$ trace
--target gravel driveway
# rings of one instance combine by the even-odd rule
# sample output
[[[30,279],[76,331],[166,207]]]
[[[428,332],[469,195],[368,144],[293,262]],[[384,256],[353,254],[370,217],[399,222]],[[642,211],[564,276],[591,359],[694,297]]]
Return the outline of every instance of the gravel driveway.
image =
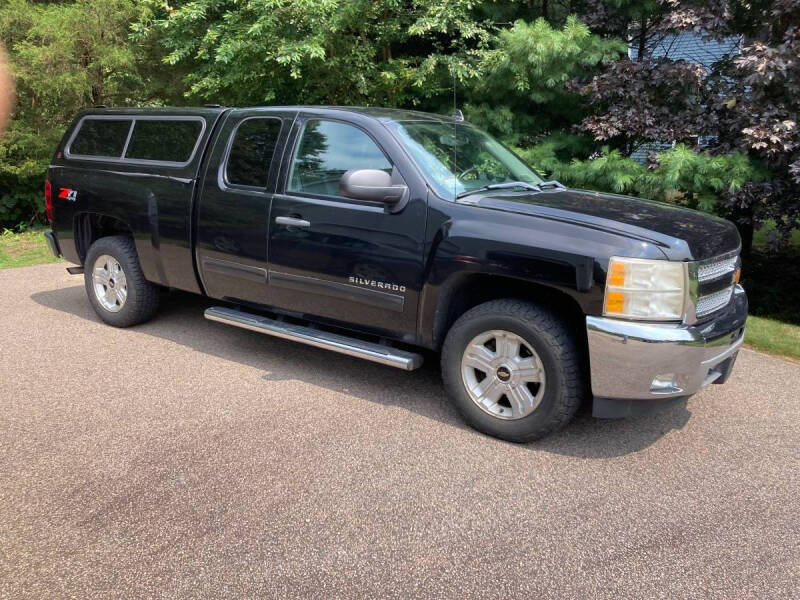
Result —
[[[800,365],[744,350],[729,384],[709,387],[686,403],[654,416],[618,421],[597,421],[584,414],[563,431],[541,442],[515,446],[466,429],[445,401],[434,359],[418,372],[408,373],[203,320],[206,300],[172,293],[156,321],[123,331],[100,324],[86,300],[81,277],[68,276],[62,263],[0,272],[0,598],[334,598],[799,598],[800,591]]]

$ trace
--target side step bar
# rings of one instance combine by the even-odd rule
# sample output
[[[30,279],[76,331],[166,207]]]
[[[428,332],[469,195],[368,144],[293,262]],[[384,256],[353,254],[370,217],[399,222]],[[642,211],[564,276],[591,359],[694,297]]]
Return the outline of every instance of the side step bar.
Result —
[[[309,345],[360,358],[409,371],[419,368],[422,364],[424,358],[419,354],[334,333],[318,330],[310,327],[288,323],[224,307],[209,307],[204,314],[205,318],[211,320],[277,337],[296,341]]]

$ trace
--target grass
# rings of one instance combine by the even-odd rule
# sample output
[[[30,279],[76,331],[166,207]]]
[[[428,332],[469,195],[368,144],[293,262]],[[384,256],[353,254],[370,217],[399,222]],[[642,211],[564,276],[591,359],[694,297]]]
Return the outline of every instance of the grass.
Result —
[[[800,326],[771,319],[752,315],[748,317],[745,338],[745,343],[751,348],[766,352],[800,360]]]
[[[755,234],[753,248],[749,256],[744,257],[742,283],[747,292],[750,303],[750,315],[747,322],[745,341],[750,348],[800,360],[800,232],[794,232],[789,245],[776,252],[769,252],[767,248],[769,231],[775,226],[769,223]]]
[[[60,260],[52,255],[47,245],[44,235],[45,229],[36,229],[18,233],[6,229],[0,236],[0,269],[27,266],[55,262]]]

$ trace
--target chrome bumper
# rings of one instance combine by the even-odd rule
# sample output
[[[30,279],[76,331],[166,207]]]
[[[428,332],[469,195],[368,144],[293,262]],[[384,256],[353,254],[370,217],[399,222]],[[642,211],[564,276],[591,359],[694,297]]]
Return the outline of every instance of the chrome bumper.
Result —
[[[592,392],[596,399],[616,399],[641,401],[667,399],[690,396],[709,383],[723,383],[729,375],[738,350],[743,343],[748,304],[744,290],[737,284],[730,304],[711,321],[694,326],[636,322],[588,316],[587,327]]]

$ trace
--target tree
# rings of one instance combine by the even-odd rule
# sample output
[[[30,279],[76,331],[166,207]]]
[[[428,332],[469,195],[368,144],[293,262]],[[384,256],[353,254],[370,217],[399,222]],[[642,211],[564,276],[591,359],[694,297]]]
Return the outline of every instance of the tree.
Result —
[[[159,0],[147,0],[143,14],[134,29],[139,40],[158,34],[167,50],[165,62],[186,67],[189,97],[230,104],[360,104],[414,107],[450,113],[454,92],[470,118],[515,143],[532,139],[543,132],[569,127],[581,118],[578,94],[563,87],[571,78],[592,73],[596,64],[617,58],[626,48],[620,41],[602,39],[555,3],[549,8],[523,1],[502,5],[474,0],[325,0],[264,0],[247,2],[200,0],[167,6]],[[547,11],[550,22],[539,16]]]
[[[798,224],[798,89],[797,0],[539,0],[213,0],[77,0],[58,2],[7,0],[0,9],[0,38],[8,49],[20,92],[9,132],[0,142],[0,225],[37,217],[45,166],[67,123],[80,109],[100,103],[118,105],[216,102],[231,105],[268,104],[336,104],[396,106],[450,113],[454,94],[469,119],[541,160],[543,169],[592,188],[623,190],[678,201],[736,218],[747,242],[751,225],[772,218],[783,235]],[[688,30],[712,37],[739,36],[742,53],[702,68],[652,50],[671,35]],[[676,142],[680,148],[655,158],[647,170],[627,159],[634,149],[647,141]],[[714,156],[696,152],[702,134]]]
[[[154,34],[161,35],[167,54],[164,60],[171,65],[190,65],[186,78],[189,96],[231,104],[276,103],[416,105],[451,90],[452,74],[465,81],[476,74],[476,65],[490,37],[485,25],[472,17],[473,0],[404,1],[400,0],[252,0],[247,2],[203,0],[176,4],[174,9],[157,0],[146,0],[142,16],[134,28],[137,39],[145,39]]]
[[[705,72],[700,65],[660,58],[640,61],[624,60],[615,62],[603,73],[594,77],[588,84],[575,85],[594,108],[600,107],[600,111],[585,117],[580,125],[597,140],[606,143],[610,142],[629,156],[646,141],[673,142],[688,142],[693,138],[709,132],[709,123],[706,119],[706,96],[704,86]]]
[[[597,71],[599,66],[616,60],[626,49],[624,44],[614,39],[605,39],[591,33],[588,28],[573,15],[568,17],[561,28],[552,27],[543,17],[531,23],[516,21],[510,29],[502,29],[497,33],[491,50],[485,52],[480,67],[481,75],[466,96],[471,103],[469,107],[470,118],[485,123],[492,132],[500,135],[510,142],[529,144],[540,134],[569,129],[583,117],[578,94],[565,85],[575,78],[588,76]]]
[[[42,185],[47,164],[69,121],[82,109],[99,104],[132,104],[148,100],[147,88],[154,88],[155,74],[153,68],[140,70],[140,53],[152,47],[134,45],[129,42],[129,25],[137,14],[134,0],[79,0],[69,3],[36,4],[22,0],[7,0],[0,10],[0,39],[8,50],[16,87],[17,98],[8,131],[0,140],[0,226],[10,226],[42,216]]]
[[[770,177],[767,182],[750,186],[727,199],[727,204],[738,212],[743,223],[749,227],[769,219],[776,223],[772,241],[774,245],[788,241],[792,231],[800,228],[800,79],[800,1],[778,0],[773,3],[764,3],[751,18],[758,19],[757,37],[747,38],[739,56],[724,65],[715,79],[711,109],[721,134],[715,148],[721,152],[739,148],[762,160],[769,167]],[[755,24],[750,30],[756,34]],[[727,21],[723,26],[732,27]]]
[[[796,59],[800,52],[800,4],[795,0],[764,0],[746,3],[735,0],[694,1],[672,0],[655,2],[614,0],[587,18],[595,32],[630,32],[627,40],[635,46],[634,59],[624,58],[608,66],[603,72],[573,84],[585,96],[587,113],[580,126],[600,143],[607,143],[628,155],[644,142],[691,142],[704,135],[708,150],[717,154],[743,150],[753,163],[754,173],[762,163],[770,170],[766,182],[751,181],[723,193],[718,209],[738,222],[746,252],[752,243],[753,228],[767,220],[775,220],[779,236],[787,241],[791,231],[800,227],[800,131],[796,122],[800,109],[800,65]],[[695,65],[666,56],[653,57],[650,47],[667,36],[689,31],[706,38],[740,40],[738,56],[726,56],[713,65]]]

